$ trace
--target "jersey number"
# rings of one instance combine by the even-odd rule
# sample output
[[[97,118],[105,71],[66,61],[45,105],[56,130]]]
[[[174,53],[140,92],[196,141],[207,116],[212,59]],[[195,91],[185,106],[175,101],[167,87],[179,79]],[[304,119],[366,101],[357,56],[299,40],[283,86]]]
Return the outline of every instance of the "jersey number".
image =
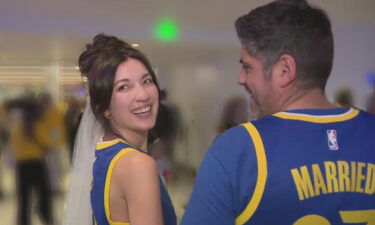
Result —
[[[360,210],[356,211],[339,211],[342,221],[345,223],[364,223],[367,225],[375,225],[375,210]],[[325,218],[321,216],[317,215],[307,215],[297,220],[293,225],[313,225],[317,224],[324,225],[331,225],[331,223]]]

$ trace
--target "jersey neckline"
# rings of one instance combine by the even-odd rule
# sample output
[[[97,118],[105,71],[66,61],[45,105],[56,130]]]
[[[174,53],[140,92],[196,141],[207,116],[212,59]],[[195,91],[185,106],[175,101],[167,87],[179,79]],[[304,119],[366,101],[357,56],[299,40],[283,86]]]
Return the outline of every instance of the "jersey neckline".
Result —
[[[109,141],[99,141],[96,145],[96,150],[101,150],[114,145],[120,142],[121,142],[130,146],[132,147],[134,146],[132,146],[124,140],[119,138],[114,139]]]
[[[304,121],[315,123],[329,123],[346,121],[351,119],[355,117],[359,114],[359,110],[354,108],[335,108],[331,109],[307,109],[289,110],[273,114],[273,116],[278,117],[283,119]]]

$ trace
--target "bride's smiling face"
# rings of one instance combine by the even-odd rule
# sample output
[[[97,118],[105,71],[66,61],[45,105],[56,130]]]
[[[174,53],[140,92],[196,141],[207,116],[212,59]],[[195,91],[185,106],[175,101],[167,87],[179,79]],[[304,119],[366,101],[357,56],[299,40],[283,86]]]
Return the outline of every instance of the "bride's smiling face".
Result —
[[[112,95],[109,107],[105,112],[107,118],[109,114],[109,119],[111,126],[120,131],[125,133],[129,132],[144,133],[154,127],[158,110],[159,102],[158,88],[157,87],[155,81],[143,63],[136,59],[130,58],[128,60],[120,64],[116,70]]]

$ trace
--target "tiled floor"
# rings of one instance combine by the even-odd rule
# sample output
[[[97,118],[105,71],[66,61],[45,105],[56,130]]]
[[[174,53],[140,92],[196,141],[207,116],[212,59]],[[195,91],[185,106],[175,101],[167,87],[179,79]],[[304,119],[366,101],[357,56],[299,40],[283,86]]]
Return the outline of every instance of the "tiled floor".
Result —
[[[7,168],[3,168],[0,177],[1,181],[1,185],[4,191],[4,197],[0,201],[0,225],[15,225],[16,219],[16,199],[14,183],[14,172]],[[193,183],[193,177],[191,176],[179,174],[177,172],[178,176],[167,184],[168,189],[175,207],[176,212],[179,222],[184,212],[184,207],[187,202],[191,192]],[[54,215],[57,222],[56,225],[60,225],[62,220],[63,215],[64,195],[59,195],[61,196],[54,197]],[[34,212],[32,215],[32,225],[41,225],[39,219]]]

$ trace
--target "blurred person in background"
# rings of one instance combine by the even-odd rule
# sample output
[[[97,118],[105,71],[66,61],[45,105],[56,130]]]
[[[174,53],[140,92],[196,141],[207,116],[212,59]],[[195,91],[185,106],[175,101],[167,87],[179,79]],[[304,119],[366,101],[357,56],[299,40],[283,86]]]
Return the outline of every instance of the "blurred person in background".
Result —
[[[73,156],[74,146],[75,139],[78,128],[79,123],[81,119],[82,113],[83,115],[82,108],[82,103],[75,97],[73,96],[68,98],[68,107],[65,113],[64,118],[66,128],[67,136],[67,144],[69,152],[69,157],[71,162]]]
[[[200,167],[191,199],[182,221],[182,225],[223,225],[262,224],[273,225],[286,224],[290,225],[321,224],[372,224],[375,217],[375,146],[373,142],[375,135],[375,116],[354,108],[341,108],[330,102],[325,95],[325,86],[332,68],[334,47],[330,20],[324,11],[310,5],[304,0],[277,0],[252,10],[247,14],[238,18],[235,23],[237,34],[241,43],[241,70],[237,80],[253,98],[263,117],[230,129],[217,138],[208,151]]]
[[[165,187],[158,176],[156,163],[147,153],[147,142],[149,131],[155,124],[159,103],[159,89],[154,71],[144,54],[116,37],[99,34],[94,38],[92,43],[86,45],[86,50],[79,56],[79,67],[82,74],[87,77],[88,81],[90,100],[87,105],[78,132],[73,163],[72,183],[68,198],[65,224],[95,224],[102,225],[106,224],[159,225],[176,225],[176,218],[172,204]]]
[[[219,124],[217,128],[217,133],[220,134],[232,127],[236,126],[245,122],[249,119],[249,115],[248,105],[244,97],[235,96],[231,98],[224,104],[224,106],[221,117],[219,121]]]
[[[10,134],[10,147],[15,156],[16,164],[16,183],[18,203],[17,208],[17,224],[22,225],[27,225],[31,224],[31,215],[32,197],[34,192],[37,199],[37,211],[43,224],[49,225],[53,224],[53,207],[50,183],[45,157],[52,146],[48,125],[43,121],[44,111],[34,93],[27,93],[22,97],[8,104],[8,110],[12,111],[15,110],[19,112],[19,120],[13,125]]]
[[[8,141],[9,136],[9,132],[7,124],[8,124],[7,119],[7,114],[4,103],[2,102],[0,102],[0,200],[3,199],[5,194],[4,195],[3,178],[4,178],[3,171],[4,166],[3,163],[5,161],[4,159],[4,155]]]
[[[341,88],[337,90],[334,97],[334,104],[338,105],[337,106],[346,108],[353,107],[354,105],[353,100],[353,96],[352,91],[348,88]]]
[[[160,102],[156,121],[155,126],[151,129],[150,133],[149,142],[150,154],[155,160],[158,166],[158,172],[167,185],[172,176],[175,176],[173,161],[174,155],[174,150],[177,139],[180,137],[182,124],[181,115],[179,110],[175,104],[168,102],[168,94],[166,90],[160,90]]]
[[[373,87],[371,92],[367,100],[367,105],[366,109],[368,113],[375,115],[375,87]]]
[[[63,150],[66,144],[66,128],[64,118],[64,114],[57,104],[53,102],[51,94],[47,92],[43,92],[38,95],[38,100],[41,107],[43,107],[44,112],[42,120],[46,124],[46,128],[48,131],[51,145],[47,155],[47,164],[50,177],[52,192],[54,195],[58,195],[62,194],[62,189],[63,161]]]

